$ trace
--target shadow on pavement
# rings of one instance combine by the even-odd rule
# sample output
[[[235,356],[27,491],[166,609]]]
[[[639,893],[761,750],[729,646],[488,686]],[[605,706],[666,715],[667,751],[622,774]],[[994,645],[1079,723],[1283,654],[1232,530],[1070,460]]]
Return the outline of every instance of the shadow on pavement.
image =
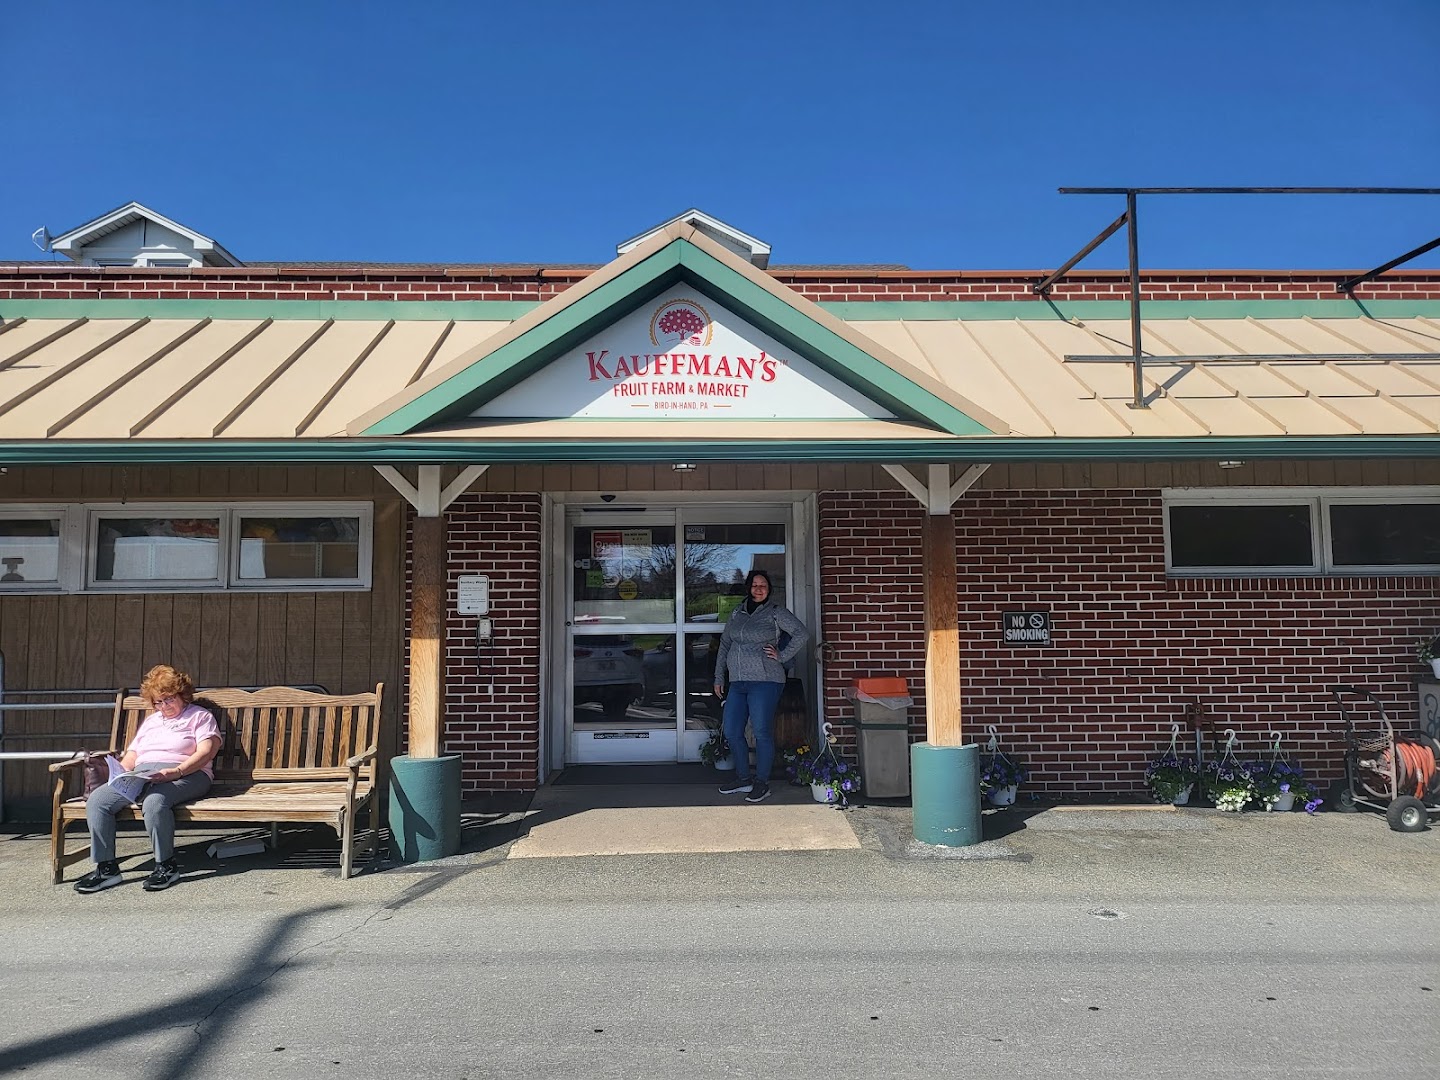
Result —
[[[137,1065],[119,1045],[147,1032],[158,1032],[184,1024],[193,1028],[186,1048],[166,1060],[153,1062],[148,1072],[131,1074],[144,1076],[151,1080],[165,1080],[206,1074],[206,1047],[218,1045],[221,1031],[240,1022],[251,1004],[270,993],[266,983],[304,950],[290,944],[306,922],[316,917],[340,909],[341,905],[323,905],[282,918],[253,946],[248,957],[237,964],[228,975],[218,977],[204,989],[90,1024],[79,1022],[66,1031],[0,1047],[0,1059],[9,1073],[84,1053],[90,1054],[115,1045],[114,1058],[131,1063],[122,1072]]]

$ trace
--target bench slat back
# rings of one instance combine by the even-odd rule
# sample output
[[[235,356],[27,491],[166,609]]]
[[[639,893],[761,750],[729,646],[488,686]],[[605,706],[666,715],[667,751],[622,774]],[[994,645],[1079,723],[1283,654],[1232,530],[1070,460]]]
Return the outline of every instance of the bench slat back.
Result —
[[[196,703],[213,711],[225,739],[213,765],[217,784],[280,779],[339,779],[347,776],[346,758],[376,748],[383,683],[372,693],[335,696],[275,686],[253,691],[225,688],[197,690]],[[144,699],[135,694],[118,698],[112,729],[112,747],[128,748],[145,717],[152,711]],[[361,766],[360,780],[375,782],[375,761]]]

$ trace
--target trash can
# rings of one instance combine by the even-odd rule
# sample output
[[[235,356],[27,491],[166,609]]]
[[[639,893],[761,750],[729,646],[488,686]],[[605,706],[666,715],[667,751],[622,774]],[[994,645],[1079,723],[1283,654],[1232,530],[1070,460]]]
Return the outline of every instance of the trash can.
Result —
[[[912,702],[905,679],[890,677],[856,679],[846,694],[854,703],[859,761],[865,795],[877,798],[900,798],[910,796],[910,756],[908,734],[908,709]]]

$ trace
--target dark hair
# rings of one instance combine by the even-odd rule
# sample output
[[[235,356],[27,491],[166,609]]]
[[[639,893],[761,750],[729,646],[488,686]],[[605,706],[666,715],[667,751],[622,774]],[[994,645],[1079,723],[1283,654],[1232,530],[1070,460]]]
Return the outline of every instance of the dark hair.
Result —
[[[767,571],[759,569],[752,569],[746,576],[744,587],[745,594],[748,598],[751,589],[756,578],[763,578],[767,584],[767,588],[773,593],[773,583]]]

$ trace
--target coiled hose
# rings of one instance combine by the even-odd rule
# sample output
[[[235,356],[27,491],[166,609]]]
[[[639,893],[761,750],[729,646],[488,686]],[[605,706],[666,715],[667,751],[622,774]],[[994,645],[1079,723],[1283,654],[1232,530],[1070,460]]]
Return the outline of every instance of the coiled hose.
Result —
[[[1411,794],[1423,800],[1435,780],[1437,769],[1436,755],[1431,746],[1416,741],[1396,739],[1395,748],[1396,795]]]

